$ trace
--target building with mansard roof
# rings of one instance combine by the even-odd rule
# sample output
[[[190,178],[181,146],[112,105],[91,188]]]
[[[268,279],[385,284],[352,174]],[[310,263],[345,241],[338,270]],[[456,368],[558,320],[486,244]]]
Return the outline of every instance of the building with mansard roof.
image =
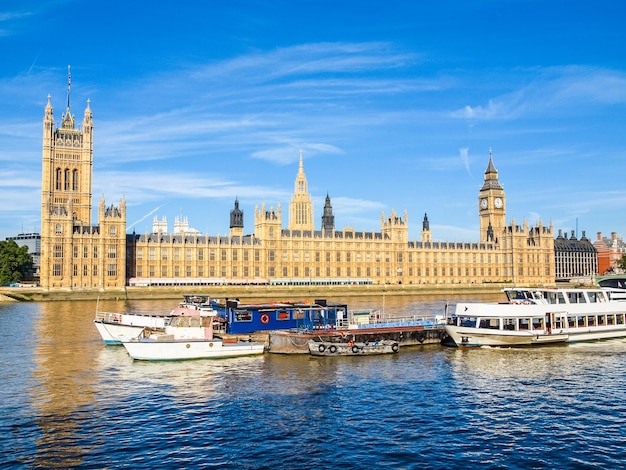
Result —
[[[569,239],[560,229],[554,243],[555,247],[555,281],[561,281],[580,280],[584,279],[591,281],[598,272],[598,254],[596,248],[586,236],[585,231],[582,232],[582,237],[578,239],[573,230]]]
[[[55,129],[49,99],[44,118],[42,197],[42,286],[52,288],[119,288],[125,285],[206,285],[219,283],[280,284],[331,284],[335,283],[437,285],[495,283],[550,284],[555,282],[553,226],[546,227],[540,221],[532,227],[526,220],[520,225],[506,221],[506,196],[490,151],[483,183],[477,195],[480,229],[477,242],[435,242],[426,213],[423,219],[420,239],[409,239],[409,217],[407,212],[380,214],[380,231],[359,231],[353,228],[336,229],[331,197],[327,194],[318,230],[301,152],[292,197],[288,209],[288,220],[284,224],[281,204],[255,206],[252,234],[244,235],[244,214],[237,199],[230,215],[229,234],[208,235],[188,230],[167,233],[167,222],[155,219],[156,229],[151,233],[126,235],[125,200],[117,206],[106,206],[102,197],[99,207],[97,225],[90,225],[93,134],[92,114],[88,102],[81,129],[76,129],[70,112],[68,83],[68,106],[60,128]]]

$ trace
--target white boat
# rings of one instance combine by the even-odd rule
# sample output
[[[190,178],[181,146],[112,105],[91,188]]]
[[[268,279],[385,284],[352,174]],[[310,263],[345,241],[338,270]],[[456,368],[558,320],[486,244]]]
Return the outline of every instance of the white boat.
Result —
[[[131,357],[136,360],[161,361],[196,359],[214,359],[263,354],[265,349],[264,344],[251,342],[238,342],[226,343],[220,338],[213,336],[213,327],[214,315],[195,314],[197,315],[174,316],[162,332],[154,332],[146,328],[137,338],[124,338],[122,343]]]
[[[527,346],[557,343],[566,343],[626,337],[626,302],[612,299],[608,290],[600,288],[593,289],[563,288],[507,288],[503,290],[507,297],[507,303],[460,303],[456,305],[454,317],[449,318],[445,326],[446,333],[456,346],[487,346],[508,347]]]
[[[315,356],[352,356],[369,355],[392,354],[399,352],[399,343],[396,341],[386,340],[367,342],[357,342],[353,341],[343,342],[334,342],[309,340],[308,345],[310,355]]]
[[[185,295],[183,301],[179,303],[177,307],[167,314],[139,314],[111,312],[100,312],[96,307],[96,315],[94,320],[94,324],[106,344],[122,344],[124,339],[137,337],[146,328],[156,331],[163,331],[170,322],[172,317],[176,316],[205,314],[206,315],[216,315],[215,311],[209,303],[209,297],[205,295],[197,295]]]

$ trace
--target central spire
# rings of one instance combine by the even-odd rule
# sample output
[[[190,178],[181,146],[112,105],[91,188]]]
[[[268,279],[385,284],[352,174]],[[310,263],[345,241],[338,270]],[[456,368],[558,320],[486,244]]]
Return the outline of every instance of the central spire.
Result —
[[[306,176],[304,171],[303,162],[302,150],[300,150],[299,165],[294,187],[294,192],[290,206],[289,230],[300,230],[313,231],[314,227],[313,204],[310,196],[308,192],[308,186]]]

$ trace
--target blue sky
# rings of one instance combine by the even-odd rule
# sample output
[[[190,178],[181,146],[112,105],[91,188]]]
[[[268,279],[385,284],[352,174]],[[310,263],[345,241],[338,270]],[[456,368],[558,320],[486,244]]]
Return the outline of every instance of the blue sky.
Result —
[[[0,238],[40,230],[42,118],[49,93],[58,125],[66,104],[67,65],[72,70],[71,109],[79,123],[89,98],[95,125],[93,180],[94,224],[101,194],[109,205],[126,197],[128,232],[150,231],[154,217],[166,217],[171,231],[176,216],[187,217],[190,226],[210,235],[227,234],[235,197],[244,213],[244,233],[253,233],[255,205],[282,206],[285,228],[301,150],[314,207],[316,228],[320,228],[324,197],[330,194],[337,230],[350,226],[358,231],[379,231],[381,214],[408,212],[410,239],[419,239],[424,213],[428,214],[434,241],[478,241],[478,197],[490,149],[507,197],[507,221],[547,224],[594,239],[598,231],[626,236],[626,3],[619,1],[402,1],[380,2],[325,1],[137,2],[121,1],[27,0],[1,3],[0,22]]]

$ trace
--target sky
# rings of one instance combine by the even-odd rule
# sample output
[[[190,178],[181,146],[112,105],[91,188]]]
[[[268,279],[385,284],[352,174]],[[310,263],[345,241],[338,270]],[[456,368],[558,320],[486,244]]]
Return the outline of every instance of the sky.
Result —
[[[97,224],[97,206],[102,195],[108,205],[127,200],[127,233],[151,231],[154,217],[166,218],[171,232],[176,218],[187,218],[189,226],[209,235],[227,235],[235,198],[244,213],[244,234],[253,234],[255,207],[281,207],[285,229],[301,151],[314,208],[315,228],[320,230],[325,196],[330,195],[337,230],[381,231],[381,214],[408,214],[409,240],[420,239],[424,214],[428,215],[433,241],[479,241],[478,194],[491,153],[506,195],[507,223],[554,225],[555,231],[596,240],[596,233],[626,235],[626,7],[625,1],[465,0],[364,2],[314,0],[137,2],[104,0],[0,0],[0,238],[40,231],[42,134],[44,109],[50,94],[57,127],[66,108],[68,64],[71,68],[70,108],[80,124],[89,99],[94,121],[93,185],[93,225]]]

